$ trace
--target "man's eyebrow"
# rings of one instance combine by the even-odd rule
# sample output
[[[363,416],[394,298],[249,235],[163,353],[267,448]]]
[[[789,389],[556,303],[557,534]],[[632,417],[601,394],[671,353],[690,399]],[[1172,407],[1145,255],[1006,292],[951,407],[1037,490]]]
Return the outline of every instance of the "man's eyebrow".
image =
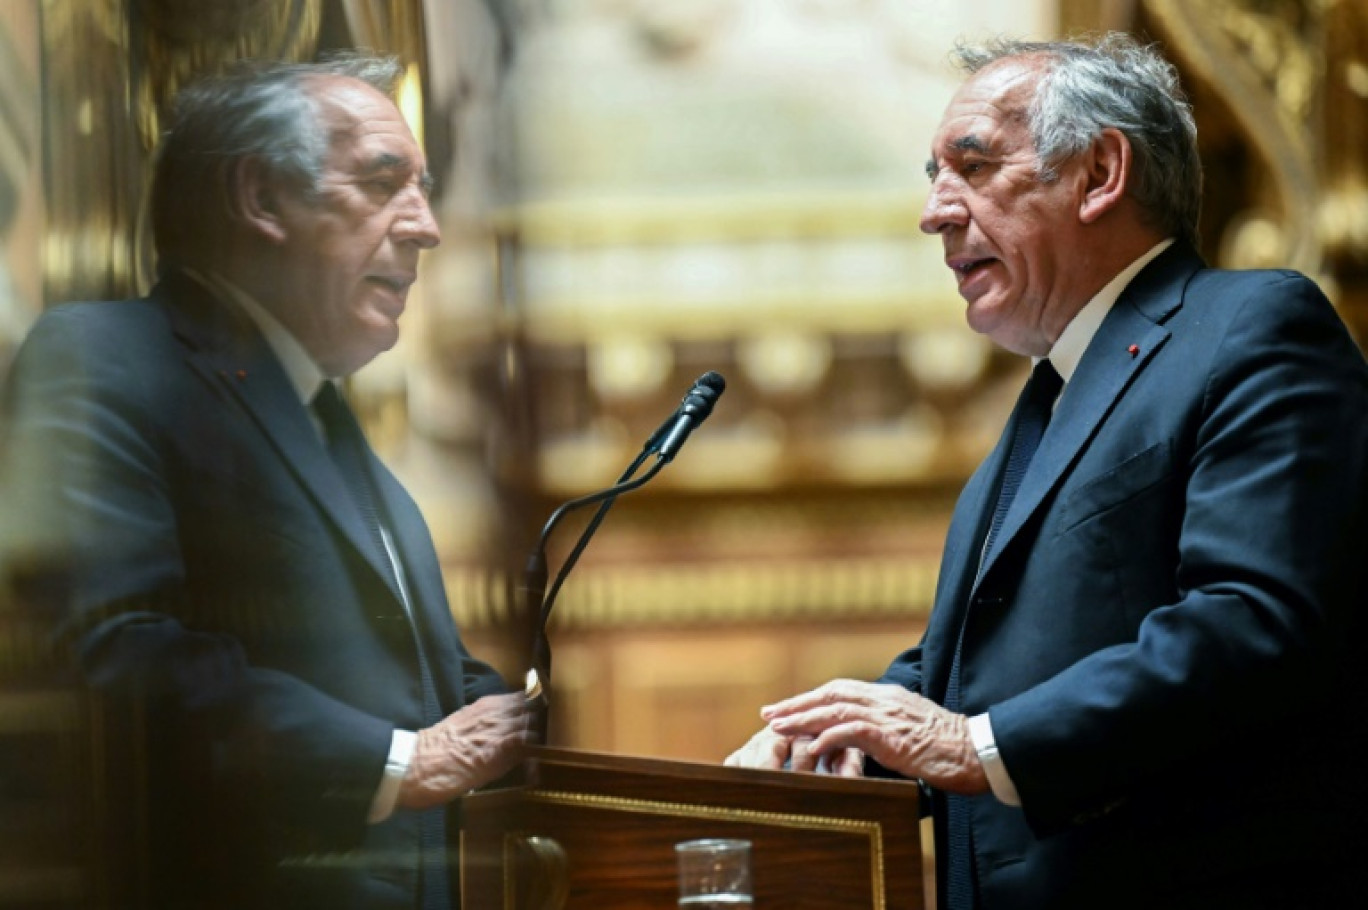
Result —
[[[403,156],[391,153],[380,153],[366,161],[361,168],[362,175],[368,175],[383,171],[404,170],[412,169],[412,164],[410,160]]]
[[[969,134],[958,138],[949,143],[949,148],[958,151],[970,151],[982,154],[989,154],[989,146],[976,135]],[[929,178],[934,179],[939,169],[939,163],[932,157],[927,159],[925,167],[926,173]]]
[[[989,152],[988,145],[975,135],[971,134],[960,137],[950,144],[951,148],[961,151],[972,151],[985,154]]]
[[[362,176],[367,176],[386,171],[403,171],[408,172],[413,170],[413,162],[407,157],[391,153],[380,153],[365,163],[361,169]],[[435,187],[435,178],[425,169],[418,177],[419,188],[426,195],[430,195]]]

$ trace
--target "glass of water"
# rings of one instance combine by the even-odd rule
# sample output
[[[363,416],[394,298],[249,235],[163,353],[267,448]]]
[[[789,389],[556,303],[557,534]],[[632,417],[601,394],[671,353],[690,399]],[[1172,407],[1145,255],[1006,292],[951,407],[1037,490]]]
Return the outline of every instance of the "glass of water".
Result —
[[[751,842],[747,840],[710,838],[682,842],[675,845],[678,866],[679,884],[678,907],[682,910],[733,910],[752,907],[750,860]]]

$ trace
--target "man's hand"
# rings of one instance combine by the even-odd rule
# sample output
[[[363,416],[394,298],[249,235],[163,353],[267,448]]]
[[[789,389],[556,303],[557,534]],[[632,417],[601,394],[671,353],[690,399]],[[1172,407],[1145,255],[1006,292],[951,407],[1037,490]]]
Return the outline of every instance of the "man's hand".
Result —
[[[828,755],[844,749],[858,749],[889,769],[947,791],[968,795],[988,792],[989,784],[970,737],[967,717],[946,710],[900,686],[839,680],[762,709],[761,716],[769,722],[769,735],[777,739],[812,736],[809,752]],[[752,743],[766,734],[762,731]]]
[[[819,766],[824,756],[812,749],[813,738],[809,736],[788,737],[777,734],[767,726],[759,731],[743,746],[728,757],[723,764],[730,766],[779,770],[788,762],[790,770],[829,773],[847,777],[862,777],[864,755],[857,749],[840,749]]]
[[[448,716],[436,725],[420,730],[407,774],[401,784],[397,805],[407,809],[424,809],[444,804],[482,785],[498,778],[517,765],[534,738],[530,729],[531,713],[521,692],[484,697]]]

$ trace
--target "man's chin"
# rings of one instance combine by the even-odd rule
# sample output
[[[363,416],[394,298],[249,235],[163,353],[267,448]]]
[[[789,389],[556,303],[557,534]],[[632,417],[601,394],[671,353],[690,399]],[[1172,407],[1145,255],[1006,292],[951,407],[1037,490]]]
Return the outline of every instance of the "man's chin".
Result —
[[[965,314],[966,321],[970,328],[977,333],[991,337],[997,329],[1001,328],[1002,318],[1002,313],[995,300],[986,295],[980,295],[971,300],[967,300]]]
[[[1030,356],[1040,356],[1040,352],[1029,337],[1024,337],[1020,325],[1014,323],[1002,310],[999,306],[984,306],[985,301],[981,298],[978,303],[971,304],[966,311],[966,321],[971,329],[977,333],[987,337],[996,345],[1012,353]]]
[[[329,375],[335,377],[346,376],[358,371],[370,363],[383,353],[390,350],[396,345],[399,335],[397,326],[390,322],[388,329],[382,329],[372,326],[364,337],[364,342],[351,345],[344,350],[340,350],[330,363],[320,364]]]
[[[384,333],[378,333],[371,339],[372,343],[360,351],[358,355],[364,358],[362,365],[369,363],[381,355],[393,349],[398,342],[399,334],[397,328],[392,331]]]

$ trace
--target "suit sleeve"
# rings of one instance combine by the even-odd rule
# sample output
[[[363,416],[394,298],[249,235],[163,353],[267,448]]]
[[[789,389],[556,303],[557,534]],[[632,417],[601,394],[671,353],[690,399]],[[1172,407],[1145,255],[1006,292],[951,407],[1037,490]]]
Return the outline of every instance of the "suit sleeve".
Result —
[[[922,693],[922,651],[920,645],[903,652],[896,657],[875,682],[879,683],[900,685],[917,694]]]
[[[346,705],[286,673],[249,665],[240,644],[230,636],[200,632],[185,624],[184,566],[151,409],[159,400],[159,390],[148,385],[151,372],[127,368],[138,352],[118,351],[99,359],[90,352],[113,349],[92,339],[89,323],[58,310],[43,317],[21,350],[7,389],[11,421],[5,456],[13,487],[27,506],[52,580],[42,601],[48,623],[94,689],[115,704],[136,704],[156,755],[168,755],[212,742],[193,764],[206,763],[192,772],[242,782],[244,799],[256,798],[284,820],[352,843],[359,838],[390,744],[392,724]]]
[[[1324,297],[1304,278],[1287,274],[1251,289],[1215,346],[1191,438],[1184,442],[1182,513],[1172,564],[1178,599],[1154,606],[1140,624],[1137,640],[1096,651],[1044,682],[992,707],[989,714],[1002,757],[1021,795],[1028,821],[1038,833],[1048,833],[1123,801],[1139,787],[1193,773],[1192,759],[1234,749],[1247,759],[1276,744],[1251,734],[1292,724],[1304,706],[1322,704],[1335,689],[1334,668],[1342,664],[1362,575],[1368,442],[1368,392],[1362,358]]]

